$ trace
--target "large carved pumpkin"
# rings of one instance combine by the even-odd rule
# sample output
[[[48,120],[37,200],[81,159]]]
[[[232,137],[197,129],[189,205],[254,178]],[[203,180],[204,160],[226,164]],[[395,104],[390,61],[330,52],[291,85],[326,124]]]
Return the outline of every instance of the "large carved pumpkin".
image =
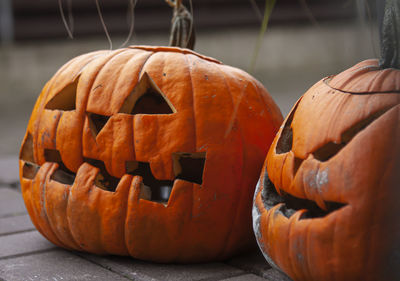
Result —
[[[259,245],[269,263],[283,271],[295,280],[311,281],[316,280],[400,280],[400,203],[400,69],[379,65],[378,60],[366,60],[337,75],[323,79],[309,89],[297,103],[289,114],[270,148],[254,198],[253,217],[254,228]]]
[[[130,255],[137,258],[162,262],[193,262],[223,259],[246,248],[254,242],[251,226],[251,199],[264,158],[282,120],[280,111],[262,85],[243,71],[185,49],[166,47],[133,46],[125,49],[89,53],[76,58],[65,64],[45,86],[34,107],[20,153],[20,173],[23,197],[32,220],[38,230],[49,240],[61,247],[100,254]]]

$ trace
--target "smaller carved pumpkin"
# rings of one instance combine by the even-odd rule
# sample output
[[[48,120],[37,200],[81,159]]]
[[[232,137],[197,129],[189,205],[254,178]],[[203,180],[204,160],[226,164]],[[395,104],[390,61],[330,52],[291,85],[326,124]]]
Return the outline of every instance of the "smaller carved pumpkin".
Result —
[[[269,263],[283,271],[293,279],[307,281],[328,280],[400,280],[400,222],[399,218],[400,210],[400,73],[398,60],[395,67],[381,67],[377,60],[366,60],[337,75],[323,79],[308,90],[300,99],[289,114],[270,148],[255,194],[253,212],[253,225],[259,245]]]

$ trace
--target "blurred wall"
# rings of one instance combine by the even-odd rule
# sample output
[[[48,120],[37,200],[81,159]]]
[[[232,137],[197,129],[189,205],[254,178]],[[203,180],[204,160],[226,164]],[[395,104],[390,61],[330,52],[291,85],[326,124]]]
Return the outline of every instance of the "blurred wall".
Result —
[[[15,40],[54,38],[66,37],[66,31],[61,19],[58,0],[2,0],[2,3],[10,3],[13,21],[13,35]],[[192,0],[195,23],[198,30],[239,27],[258,27],[263,13],[266,0]],[[353,18],[356,11],[356,1],[365,1],[359,0],[278,0],[271,18],[271,24],[296,24],[309,21],[315,21],[322,22]],[[102,35],[103,31],[96,6],[95,1],[91,0],[61,0],[62,7],[67,21],[73,26],[74,34],[78,37],[83,36]],[[157,31],[168,32],[172,11],[164,0],[136,0],[134,21],[136,32],[152,32]],[[130,0],[98,0],[101,8],[102,15],[109,31],[114,36],[123,35],[128,33],[131,17],[129,6]],[[184,4],[189,8],[189,0],[183,0]]]

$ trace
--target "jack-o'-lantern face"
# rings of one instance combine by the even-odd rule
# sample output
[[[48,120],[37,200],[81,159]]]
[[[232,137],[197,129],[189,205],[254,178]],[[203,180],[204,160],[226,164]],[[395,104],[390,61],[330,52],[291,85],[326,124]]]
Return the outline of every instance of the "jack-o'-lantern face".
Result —
[[[392,280],[394,272],[395,253],[399,251],[400,225],[398,221],[400,191],[399,187],[400,157],[400,97],[399,92],[400,71],[393,69],[379,70],[376,60],[367,60],[337,75],[326,78],[314,85],[297,103],[289,114],[270,148],[256,192],[253,213],[254,228],[260,246],[268,261],[285,272],[295,280]]]
[[[252,243],[251,222],[251,197],[263,159],[282,119],[279,110],[262,86],[246,73],[184,49],[155,47],[131,47],[114,51],[99,51],[76,58],[61,68],[44,88],[33,111],[21,150],[20,161],[23,194],[28,211],[37,229],[52,242],[63,247],[102,254],[129,255],[146,260],[186,262],[223,259],[247,247]]]

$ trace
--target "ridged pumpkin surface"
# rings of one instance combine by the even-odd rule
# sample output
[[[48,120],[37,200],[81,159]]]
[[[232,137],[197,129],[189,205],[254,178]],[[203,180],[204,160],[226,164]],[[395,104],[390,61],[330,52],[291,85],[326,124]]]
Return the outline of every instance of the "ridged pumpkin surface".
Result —
[[[400,223],[399,219],[400,207],[400,71],[395,69],[379,69],[377,60],[367,60],[337,75],[323,79],[308,90],[297,103],[289,114],[270,148],[254,198],[253,221],[258,242],[267,260],[295,280],[311,281],[316,280],[330,281],[361,280],[399,280]]]
[[[161,47],[132,46],[124,49],[89,53],[76,58],[64,65],[44,87],[33,110],[21,150],[20,161],[20,175],[24,200],[34,225],[49,240],[61,247],[100,254],[130,255],[137,258],[161,262],[197,262],[223,259],[248,247],[254,240],[251,227],[251,199],[264,158],[282,120],[280,111],[262,85],[245,72],[184,49]]]

